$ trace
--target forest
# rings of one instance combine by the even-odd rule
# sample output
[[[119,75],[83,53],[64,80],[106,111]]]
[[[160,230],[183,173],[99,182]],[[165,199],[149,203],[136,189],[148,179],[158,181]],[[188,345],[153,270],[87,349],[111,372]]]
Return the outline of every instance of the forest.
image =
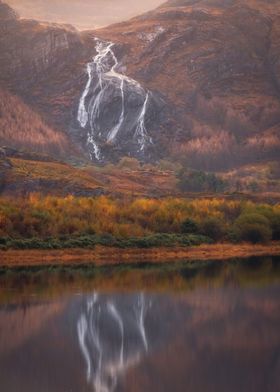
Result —
[[[0,245],[2,249],[11,248],[56,248],[93,247],[97,244],[108,246],[130,247],[183,246],[197,245],[202,243],[223,242],[237,242],[266,243],[272,240],[280,240],[280,205],[261,204],[246,200],[232,200],[215,198],[207,199],[165,198],[159,199],[123,197],[113,199],[107,196],[101,196],[93,198],[68,196],[64,197],[44,196],[37,194],[33,194],[26,198],[0,198]]]

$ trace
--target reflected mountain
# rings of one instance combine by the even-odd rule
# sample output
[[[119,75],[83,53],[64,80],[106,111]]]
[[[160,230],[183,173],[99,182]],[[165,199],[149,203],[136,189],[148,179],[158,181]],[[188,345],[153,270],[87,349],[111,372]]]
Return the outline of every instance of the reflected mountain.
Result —
[[[266,277],[266,284],[240,287],[231,280],[219,287],[201,285],[197,279],[191,291],[155,293],[138,291],[128,292],[117,291],[109,292],[93,291],[90,295],[82,292],[63,297],[59,294],[50,300],[42,302],[34,298],[22,306],[20,297],[10,305],[2,305],[0,309],[0,370],[1,390],[8,392],[132,392],[237,392],[278,392],[280,388],[280,338],[279,334],[280,316],[280,285],[274,281],[274,274],[270,272],[271,280]],[[236,274],[242,276],[236,265]],[[256,272],[254,265],[251,276]]]
[[[24,303],[13,306],[4,306],[0,307],[0,356],[7,352],[17,348],[25,343],[29,338],[33,336],[52,318],[63,311],[63,303],[58,302],[54,303],[40,303],[36,304],[28,303]]]

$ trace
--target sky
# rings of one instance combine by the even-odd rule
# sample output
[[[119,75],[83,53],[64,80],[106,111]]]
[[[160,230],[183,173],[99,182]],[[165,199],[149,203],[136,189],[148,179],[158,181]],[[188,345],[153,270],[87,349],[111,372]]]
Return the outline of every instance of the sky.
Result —
[[[34,19],[51,22],[65,23],[69,23],[81,30],[86,29],[97,28],[128,19],[144,12],[155,8],[166,0],[3,0],[19,12],[21,17]]]

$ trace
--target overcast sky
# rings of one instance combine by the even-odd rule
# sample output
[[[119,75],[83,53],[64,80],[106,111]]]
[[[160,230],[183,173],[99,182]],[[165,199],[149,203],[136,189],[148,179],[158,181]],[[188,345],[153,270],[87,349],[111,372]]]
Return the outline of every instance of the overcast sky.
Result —
[[[7,3],[17,10],[22,17],[35,19],[52,22],[58,22],[69,23],[80,29],[86,29],[99,27],[124,20],[156,7],[166,0],[6,0]]]

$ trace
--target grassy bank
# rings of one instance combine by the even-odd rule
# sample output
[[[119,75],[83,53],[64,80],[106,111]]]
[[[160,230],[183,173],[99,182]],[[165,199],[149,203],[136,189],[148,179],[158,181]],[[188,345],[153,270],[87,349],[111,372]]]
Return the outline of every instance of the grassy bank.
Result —
[[[205,244],[193,247],[164,247],[142,248],[120,248],[97,246],[93,249],[81,249],[77,248],[65,250],[61,249],[43,250],[14,250],[0,251],[0,267],[7,267],[59,265],[74,265],[93,264],[97,266],[101,266],[121,264],[125,265],[147,263],[151,264],[156,263],[163,263],[183,261],[193,261],[198,260],[202,261],[213,260],[225,260],[233,258],[245,258],[253,256],[275,256],[280,255],[280,242],[273,242],[265,245],[261,244],[254,245],[249,243],[235,244]]]
[[[52,249],[71,249],[76,248],[93,249],[97,246],[120,248],[139,248],[141,249],[157,247],[186,247],[199,245],[204,243],[208,244],[212,242],[210,238],[202,235],[188,234],[190,235],[178,234],[155,234],[148,236],[141,237],[119,238],[114,237],[108,234],[102,235],[65,236],[58,237],[40,238],[19,238],[15,239],[7,237],[0,238],[0,250],[17,249],[39,249],[43,250]]]

